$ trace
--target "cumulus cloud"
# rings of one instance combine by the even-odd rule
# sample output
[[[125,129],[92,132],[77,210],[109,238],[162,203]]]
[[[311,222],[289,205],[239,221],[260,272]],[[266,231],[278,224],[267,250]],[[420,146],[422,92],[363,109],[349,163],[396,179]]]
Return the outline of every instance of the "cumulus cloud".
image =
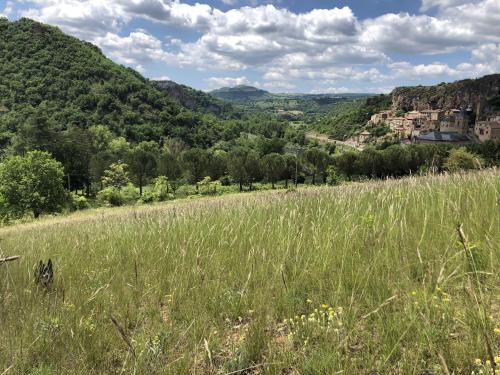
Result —
[[[163,50],[161,41],[144,30],[138,29],[127,36],[123,37],[113,33],[108,33],[101,37],[95,37],[94,42],[98,44],[106,54],[118,62],[131,66],[141,66],[141,64],[152,61],[165,61],[163,62],[175,61],[175,56]]]
[[[407,13],[401,14],[387,14],[364,22],[361,38],[361,43],[383,51],[414,54],[431,54],[449,52],[472,45],[476,43],[476,36],[470,26],[465,23],[459,23],[455,20],[445,19],[441,19],[425,15],[413,16]]]
[[[479,2],[479,0],[475,1],[476,0],[422,0],[421,11],[425,12],[431,9],[436,8],[440,9],[440,10],[449,8],[472,2]]]
[[[177,0],[31,0],[32,8],[24,11],[22,15],[60,26],[64,31],[93,42],[116,61],[140,69],[152,61],[195,67],[200,70],[223,71],[253,69],[261,73],[263,80],[262,87],[291,90],[295,87],[291,80],[321,80],[326,89],[339,86],[335,83],[344,80],[353,82],[376,83],[399,77],[411,77],[415,79],[439,77],[459,77],[492,72],[500,67],[498,57],[500,38],[500,0],[421,0],[421,12],[436,10],[428,14],[389,13],[371,19],[359,20],[349,7],[314,10],[298,13],[279,7],[280,1],[262,0],[221,0],[227,5],[242,6],[225,11],[203,3],[187,3]],[[186,43],[173,37],[163,38],[141,29],[123,35],[124,26],[139,18],[162,24],[190,29],[199,37]],[[413,64],[395,59],[400,55],[442,55],[457,51],[471,52],[471,60],[452,65],[438,61],[422,64]],[[210,77],[206,82],[213,87],[230,86],[249,82],[244,76],[234,77]],[[12,11],[7,3],[6,13]]]
[[[246,77],[243,76],[239,77],[211,77],[206,80],[206,81],[211,88],[229,87],[240,85],[248,85],[251,83],[250,82]]]
[[[0,17],[2,17],[9,18],[13,12],[14,6],[13,2],[8,0],[3,10],[0,11]]]

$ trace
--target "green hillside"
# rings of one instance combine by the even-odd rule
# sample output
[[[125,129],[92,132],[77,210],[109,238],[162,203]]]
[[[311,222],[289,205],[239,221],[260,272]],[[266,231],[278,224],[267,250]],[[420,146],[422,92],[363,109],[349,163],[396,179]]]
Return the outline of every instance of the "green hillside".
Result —
[[[157,140],[166,135],[179,135],[189,140],[185,127],[197,127],[201,121],[193,119],[186,125],[185,110],[136,72],[114,63],[105,57],[97,47],[64,34],[57,28],[41,24],[27,19],[11,22],[5,19],[0,19],[0,145],[5,147],[26,124],[35,123],[39,126],[49,126],[55,131],[65,130],[73,126],[84,128],[98,124],[107,126],[117,135],[121,135],[130,140]]]
[[[162,81],[153,81],[154,85],[163,92],[167,93],[170,98],[184,107],[196,112],[216,114],[217,116],[230,117],[235,115],[234,110],[229,103],[219,100],[209,94],[169,80],[164,80]]]
[[[272,95],[268,92],[251,86],[241,85],[233,87],[226,87],[211,91],[210,94],[215,97],[222,100],[233,101],[239,101],[254,100],[258,98],[262,98]]]
[[[84,375],[95,374],[360,374],[493,374],[489,365],[500,355],[500,208],[499,204],[500,176],[497,169],[477,173],[351,184],[335,188],[316,188],[191,200],[163,205],[91,211],[0,229],[1,245],[0,256],[21,255],[21,260],[0,265],[0,371],[10,374]],[[54,264],[54,282],[48,291],[34,284],[33,271],[35,264],[50,257]],[[462,243],[456,225],[461,224],[466,240]]]

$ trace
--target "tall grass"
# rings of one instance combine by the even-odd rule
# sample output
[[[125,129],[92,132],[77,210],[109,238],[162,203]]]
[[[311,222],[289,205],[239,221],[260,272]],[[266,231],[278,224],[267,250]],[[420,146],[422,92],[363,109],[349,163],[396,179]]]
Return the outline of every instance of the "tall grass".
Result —
[[[284,192],[272,192],[205,199],[154,207],[108,210],[92,215],[79,215],[0,229],[0,255],[22,255],[19,261],[0,265],[0,373],[59,374],[229,374],[354,374],[374,372],[395,374],[492,372],[491,356],[500,355],[500,281],[500,172],[496,170],[477,173],[417,178]],[[55,280],[51,290],[38,289],[33,282],[34,264],[49,257],[55,262]],[[457,224],[462,224],[466,244],[457,234]]]

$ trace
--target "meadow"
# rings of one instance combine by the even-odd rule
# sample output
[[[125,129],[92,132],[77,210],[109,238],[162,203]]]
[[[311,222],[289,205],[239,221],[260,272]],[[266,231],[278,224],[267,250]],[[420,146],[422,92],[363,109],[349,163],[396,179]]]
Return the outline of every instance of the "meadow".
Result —
[[[18,261],[0,264],[0,374],[450,374],[492,374],[500,354],[500,170],[488,170],[475,173],[419,177],[293,190],[272,191],[180,201],[160,205],[96,210],[0,228],[0,256],[21,255]],[[33,280],[35,264],[50,257],[54,264],[54,281],[50,288],[38,287]]]

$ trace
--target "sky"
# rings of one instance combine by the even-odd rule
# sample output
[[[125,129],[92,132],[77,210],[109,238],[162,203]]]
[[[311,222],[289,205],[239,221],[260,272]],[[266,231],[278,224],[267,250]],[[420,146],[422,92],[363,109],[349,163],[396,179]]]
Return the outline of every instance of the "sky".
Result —
[[[397,86],[434,84],[481,76],[500,72],[500,0],[198,0],[24,0],[12,1],[0,0],[0,15],[13,20],[26,17],[60,27],[64,32],[97,45],[113,61],[135,69],[149,79],[169,79],[199,89],[208,90],[241,84],[252,85],[272,92],[335,93],[355,92],[372,93],[388,92]]]

